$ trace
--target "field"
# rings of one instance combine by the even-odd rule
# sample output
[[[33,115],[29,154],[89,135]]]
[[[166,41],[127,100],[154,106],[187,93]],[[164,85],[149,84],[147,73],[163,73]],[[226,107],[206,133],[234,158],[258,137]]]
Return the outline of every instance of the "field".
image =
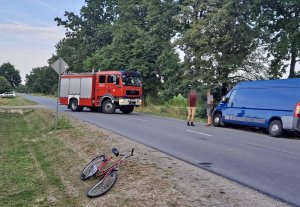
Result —
[[[22,98],[21,96],[15,96],[17,97],[5,98],[1,98],[0,96],[0,106],[21,106],[33,105],[37,104],[33,102]]]
[[[252,190],[238,185],[223,178],[169,156],[160,152],[84,122],[69,117],[61,116],[57,131],[53,130],[54,120],[54,112],[40,109],[26,109],[14,110],[6,109],[5,113],[0,111],[0,171],[1,175],[0,184],[0,207],[29,206],[125,206],[131,207],[138,206],[248,206],[286,206]],[[85,192],[98,180],[94,179],[84,182],[79,179],[80,171],[88,161],[99,153],[110,153],[111,147],[116,147],[122,152],[129,152],[131,148],[135,147],[135,153],[120,169],[118,180],[115,186],[105,196],[93,199],[86,198]]]

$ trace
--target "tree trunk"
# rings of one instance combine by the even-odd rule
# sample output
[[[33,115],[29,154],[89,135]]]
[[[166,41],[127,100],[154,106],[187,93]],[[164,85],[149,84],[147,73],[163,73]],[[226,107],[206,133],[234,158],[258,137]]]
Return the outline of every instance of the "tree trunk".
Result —
[[[226,95],[228,91],[228,84],[227,83],[223,83],[221,89],[221,97]]]
[[[295,76],[295,72],[296,58],[296,53],[293,49],[291,52],[291,61],[289,75],[288,79],[289,78],[294,78]]]
[[[143,93],[142,100],[142,106],[147,106],[146,99],[146,95],[147,94]]]

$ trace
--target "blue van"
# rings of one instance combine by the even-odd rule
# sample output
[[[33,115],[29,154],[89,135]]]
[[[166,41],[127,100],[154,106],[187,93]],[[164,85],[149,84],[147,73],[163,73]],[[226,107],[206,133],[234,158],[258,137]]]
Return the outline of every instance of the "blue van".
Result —
[[[300,131],[300,78],[294,78],[292,79],[264,80],[258,81],[247,81],[239,83],[230,91],[228,93],[217,106],[214,110],[212,116],[214,126],[222,126],[226,124],[234,124],[258,127],[267,129],[270,135],[276,137],[280,136],[285,130],[289,130]]]

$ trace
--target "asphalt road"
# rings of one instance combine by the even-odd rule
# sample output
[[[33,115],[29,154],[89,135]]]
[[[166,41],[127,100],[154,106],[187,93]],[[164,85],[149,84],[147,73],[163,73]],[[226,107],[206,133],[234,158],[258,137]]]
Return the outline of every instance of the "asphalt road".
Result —
[[[246,131],[240,129],[207,127],[203,124],[196,123],[196,127],[186,126],[186,121],[174,119],[158,117],[134,112],[128,116],[121,113],[111,114],[93,113],[88,110],[81,112],[72,112],[65,106],[60,106],[59,110],[80,119],[96,125],[121,135],[159,150],[180,159],[230,179],[244,185],[248,186],[279,200],[295,206],[300,206],[300,139],[274,138],[266,134]],[[24,97],[52,109],[56,109],[56,101],[52,99],[33,96],[28,95],[24,95]]]

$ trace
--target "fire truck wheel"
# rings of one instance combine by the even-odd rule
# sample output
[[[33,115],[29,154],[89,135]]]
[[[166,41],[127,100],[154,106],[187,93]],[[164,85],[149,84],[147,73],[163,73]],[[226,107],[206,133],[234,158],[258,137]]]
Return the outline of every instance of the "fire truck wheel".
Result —
[[[114,103],[111,103],[113,102],[109,99],[107,100],[105,100],[102,105],[102,111],[107,114],[110,114],[115,112],[116,108]]]
[[[134,106],[123,106],[120,108],[120,112],[121,111],[125,114],[129,114],[134,110]]]
[[[76,99],[71,99],[71,104],[70,102],[71,108],[71,110],[74,111],[82,111],[83,107],[79,106],[78,104],[78,100]]]

